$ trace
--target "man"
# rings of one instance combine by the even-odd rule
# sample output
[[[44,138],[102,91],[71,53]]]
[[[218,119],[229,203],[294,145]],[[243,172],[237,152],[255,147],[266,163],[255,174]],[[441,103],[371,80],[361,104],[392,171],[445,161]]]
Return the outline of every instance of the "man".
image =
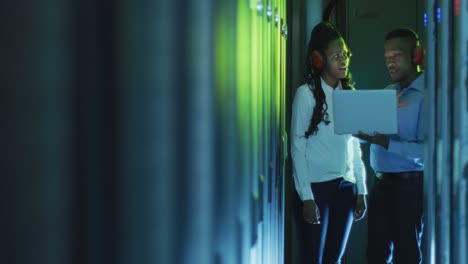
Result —
[[[419,44],[418,36],[413,30],[406,28],[398,28],[388,33],[385,39],[384,48],[384,58],[389,73],[395,84],[386,87],[386,89],[396,89],[398,93],[398,134],[392,135],[384,135],[380,134],[370,135],[360,133],[357,137],[371,143],[371,166],[375,172],[377,178],[369,198],[368,213],[368,264],[389,263],[393,260],[394,264],[405,263],[413,264],[422,262],[421,247],[423,198],[424,144],[423,106],[424,102],[424,75],[420,68],[424,55],[424,50]]]

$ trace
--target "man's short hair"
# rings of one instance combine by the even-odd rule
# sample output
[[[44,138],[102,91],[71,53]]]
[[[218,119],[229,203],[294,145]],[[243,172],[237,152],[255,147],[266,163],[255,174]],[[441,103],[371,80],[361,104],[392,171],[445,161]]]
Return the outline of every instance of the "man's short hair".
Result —
[[[385,40],[388,40],[396,38],[407,38],[411,39],[415,46],[419,46],[420,44],[420,40],[418,34],[413,30],[409,28],[404,27],[402,28],[398,28],[391,31],[386,34]]]

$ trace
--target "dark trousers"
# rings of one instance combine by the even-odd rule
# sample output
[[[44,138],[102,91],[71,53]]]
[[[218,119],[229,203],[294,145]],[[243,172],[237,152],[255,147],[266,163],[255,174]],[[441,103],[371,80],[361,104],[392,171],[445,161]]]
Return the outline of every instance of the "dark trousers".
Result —
[[[416,264],[422,262],[421,244],[421,240],[423,225],[422,217],[423,205],[423,176],[421,171],[415,174],[417,175],[402,177],[395,173],[387,174],[380,174],[381,179],[377,178],[369,199],[368,208],[368,246],[367,250],[368,262],[373,264],[388,263],[403,264]]]
[[[314,194],[315,200],[320,212],[321,225],[314,225],[315,231],[313,233],[312,246],[313,264],[320,264],[341,263],[341,259],[345,251],[346,245],[353,221],[353,213],[356,201],[356,193],[354,184],[341,178],[338,178],[330,181],[317,183],[312,183],[311,187]]]

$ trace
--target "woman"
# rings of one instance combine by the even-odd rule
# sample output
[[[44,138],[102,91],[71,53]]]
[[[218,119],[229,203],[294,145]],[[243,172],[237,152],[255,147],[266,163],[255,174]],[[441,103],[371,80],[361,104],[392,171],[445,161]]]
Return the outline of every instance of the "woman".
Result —
[[[348,68],[351,54],[343,38],[336,28],[329,22],[321,22],[312,30],[306,58],[306,83],[299,87],[296,92],[293,104],[291,130],[292,139],[291,149],[294,168],[295,187],[303,203],[303,215],[306,222],[320,225],[320,231],[314,234],[313,263],[340,263],[344,252],[353,221],[361,220],[366,211],[366,198],[365,171],[361,156],[361,151],[359,141],[350,135],[336,135],[333,129],[332,100],[332,94],[334,90],[345,89],[354,89]]]

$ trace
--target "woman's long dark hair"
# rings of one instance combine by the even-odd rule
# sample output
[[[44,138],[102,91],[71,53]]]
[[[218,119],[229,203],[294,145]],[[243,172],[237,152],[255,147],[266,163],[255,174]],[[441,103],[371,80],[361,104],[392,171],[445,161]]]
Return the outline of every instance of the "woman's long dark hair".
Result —
[[[343,38],[342,36],[333,24],[327,21],[324,21],[315,26],[311,34],[306,57],[305,72],[305,79],[315,98],[315,105],[308,129],[305,133],[305,137],[307,138],[311,135],[316,135],[319,130],[318,124],[323,121],[327,126],[330,122],[328,119],[328,106],[325,99],[325,95],[321,83],[321,76],[323,69],[318,69],[313,66],[311,55],[313,51],[318,51],[322,54],[324,54],[324,50],[328,48],[329,43],[337,39]],[[341,79],[342,88],[346,90],[354,89],[351,73],[349,71],[345,78]]]

